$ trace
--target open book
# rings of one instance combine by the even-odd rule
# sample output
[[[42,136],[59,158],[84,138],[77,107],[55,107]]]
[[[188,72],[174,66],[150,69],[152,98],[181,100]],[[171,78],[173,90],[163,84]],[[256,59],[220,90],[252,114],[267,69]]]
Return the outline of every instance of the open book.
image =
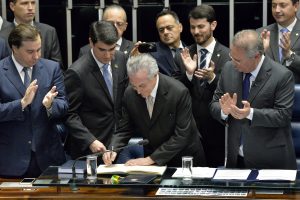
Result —
[[[97,169],[97,174],[149,174],[162,175],[165,171],[167,167],[165,166],[158,166],[154,165],[148,166],[126,166],[123,164],[114,164],[109,166],[103,165],[99,165]]]

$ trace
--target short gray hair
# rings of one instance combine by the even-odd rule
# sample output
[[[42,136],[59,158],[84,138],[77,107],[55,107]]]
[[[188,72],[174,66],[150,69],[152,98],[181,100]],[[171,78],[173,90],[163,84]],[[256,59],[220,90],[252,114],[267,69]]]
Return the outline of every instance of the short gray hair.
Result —
[[[154,75],[158,73],[158,66],[156,61],[150,54],[146,53],[142,53],[135,56],[131,56],[128,60],[127,65],[127,70],[128,76],[133,75],[140,71],[141,70],[146,69],[148,73],[148,78],[152,78]]]
[[[254,57],[256,53],[260,53],[258,54],[262,55],[264,54],[264,48],[262,39],[259,33],[258,34],[255,30],[247,29],[246,30],[238,31],[240,32],[236,33],[232,41],[232,45],[245,50],[246,52],[247,57],[250,58]]]

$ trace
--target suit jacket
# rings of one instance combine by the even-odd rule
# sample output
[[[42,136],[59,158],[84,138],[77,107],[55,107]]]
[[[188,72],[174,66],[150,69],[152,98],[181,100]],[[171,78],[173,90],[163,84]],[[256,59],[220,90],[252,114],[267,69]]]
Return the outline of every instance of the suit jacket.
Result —
[[[9,53],[8,52],[7,46],[5,40],[4,39],[0,37],[0,60],[8,56]]]
[[[111,62],[113,82],[113,95],[114,99],[112,99],[110,95],[104,79],[100,70],[96,62],[93,57],[91,51],[81,57],[69,67],[65,74],[65,81],[66,89],[69,99],[69,110],[66,124],[69,129],[69,134],[67,138],[66,145],[67,150],[73,159],[74,158],[92,153],[89,148],[89,145],[96,139],[102,142],[106,147],[110,141],[121,112],[121,100],[128,82],[126,70],[126,57],[122,52],[116,51],[115,57]]]
[[[253,117],[251,121],[247,119],[237,120],[230,116],[228,118],[228,122],[229,126],[228,131],[228,160],[227,167],[236,167],[239,146],[242,134],[243,140],[243,149],[246,168],[269,169],[275,168],[278,169],[296,169],[296,161],[291,134],[291,119],[294,95],[294,82],[292,73],[288,70],[266,56],[260,70],[250,90],[248,101],[254,110]],[[216,90],[210,107],[213,117],[222,122],[219,101],[222,95],[228,92],[230,94],[237,93],[237,107],[243,108],[241,101],[242,95],[242,89],[243,73],[237,71],[231,62],[227,62],[222,71],[218,86]]]
[[[300,23],[299,19],[298,19],[292,31],[290,36],[291,38],[291,49],[296,55],[294,60],[288,67],[286,61],[283,61],[282,64],[292,71],[295,79],[295,83],[299,84],[300,82]],[[273,24],[258,29],[257,31],[260,33],[265,29],[269,30],[270,32],[270,48],[266,51],[266,55],[277,62],[280,63],[279,58],[278,31],[278,27],[277,23],[273,23]]]
[[[44,59],[40,59],[37,64],[33,67],[32,80],[37,79],[38,89],[32,104],[28,106],[22,112],[21,101],[25,93],[26,89],[12,60],[11,56],[0,61],[0,140],[0,174],[7,176],[22,176],[26,171],[30,162],[32,146],[34,147],[38,164],[41,170],[45,170],[49,165],[61,165],[65,160],[65,156],[60,135],[55,131],[54,127],[55,123],[65,115],[68,108],[68,104],[65,95],[65,91],[62,74],[58,63]],[[43,99],[53,86],[56,86],[59,95],[54,99],[52,106],[52,114],[48,117],[46,109],[42,104]]]
[[[3,22],[1,28],[0,26],[0,30],[4,29],[10,25],[11,23],[12,25],[12,23],[2,18]],[[1,17],[1,16],[0,15],[0,17]]]
[[[124,53],[124,54],[129,55],[134,46],[134,43],[133,42],[128,40],[124,38],[122,38],[122,42],[121,44],[119,52],[120,51]],[[83,54],[84,56],[87,52],[91,51],[89,50],[91,49],[89,44],[86,45],[80,48],[79,54],[78,57],[79,59]]]
[[[126,145],[134,133],[140,133],[142,137],[149,140],[149,144],[144,147],[145,157],[150,156],[158,165],[181,166],[181,157],[184,155],[190,155],[194,156],[194,166],[205,166],[205,158],[200,139],[200,134],[198,131],[193,118],[191,110],[191,99],[188,91],[179,81],[159,73],[159,83],[151,120],[146,105],[145,99],[137,93],[130,85],[126,90],[124,96],[124,106],[122,110],[122,118],[120,122],[120,125],[113,137],[111,145],[118,148]]]
[[[203,137],[203,144],[207,160],[208,166],[212,167],[216,167],[220,166],[224,164],[224,140],[225,142],[224,133],[224,125],[213,119],[210,113],[209,109],[209,105],[211,101],[219,79],[219,76],[223,67],[228,60],[230,60],[229,53],[229,49],[217,41],[211,58],[211,59],[215,64],[215,71],[216,77],[210,84],[195,77],[190,81],[185,74],[182,81],[189,89],[191,94],[192,100],[192,106],[193,114],[195,118],[197,126],[199,130]],[[189,47],[189,51],[192,58],[197,54],[197,46],[198,45],[194,44]],[[185,68],[181,60],[181,68]]]
[[[62,60],[59,42],[55,28],[46,24],[41,23],[37,22],[34,22],[35,27],[41,32],[42,46],[41,53],[41,57],[59,62],[62,66]],[[7,42],[7,46],[9,50],[9,55],[11,54],[11,50],[8,44],[8,38],[11,31],[15,28],[15,24],[11,23],[5,28],[0,31],[0,37],[4,38]]]
[[[182,72],[183,72],[180,67],[177,66],[175,62],[170,48],[165,44],[159,41],[160,42],[156,42],[157,51],[155,52],[151,52],[150,54],[156,59],[159,69],[160,73],[164,74],[171,77],[178,79],[182,76]]]

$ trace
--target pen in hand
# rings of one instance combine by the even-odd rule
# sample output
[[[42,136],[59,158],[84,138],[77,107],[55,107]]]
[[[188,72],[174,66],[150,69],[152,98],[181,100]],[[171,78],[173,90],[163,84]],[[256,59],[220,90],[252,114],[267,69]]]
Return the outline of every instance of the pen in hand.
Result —
[[[111,146],[110,157],[112,163],[113,159],[112,161],[113,157],[114,146]]]

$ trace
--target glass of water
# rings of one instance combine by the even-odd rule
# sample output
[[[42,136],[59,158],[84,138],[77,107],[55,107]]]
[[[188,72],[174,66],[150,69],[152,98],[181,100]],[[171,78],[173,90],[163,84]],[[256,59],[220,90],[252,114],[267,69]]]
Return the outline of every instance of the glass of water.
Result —
[[[87,163],[87,179],[97,179],[97,156],[92,155],[88,155],[90,156],[87,156],[86,165]]]
[[[193,157],[191,156],[183,156],[182,159],[182,169],[183,181],[186,182],[191,182],[192,180],[192,173],[193,161]]]

